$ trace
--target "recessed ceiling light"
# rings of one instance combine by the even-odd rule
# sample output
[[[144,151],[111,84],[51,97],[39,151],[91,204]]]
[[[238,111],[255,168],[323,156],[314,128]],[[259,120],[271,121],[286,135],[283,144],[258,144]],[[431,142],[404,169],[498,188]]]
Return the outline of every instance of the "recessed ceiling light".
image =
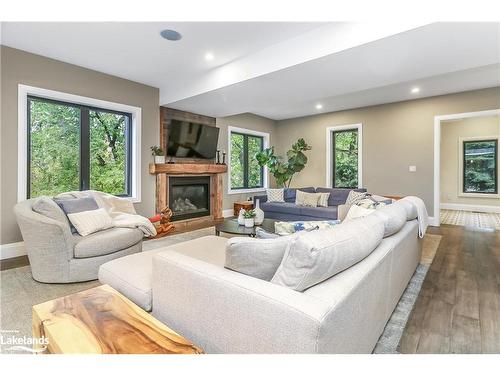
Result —
[[[182,35],[178,32],[174,30],[166,29],[162,31],[161,30],[160,34],[163,38],[168,40],[171,41],[177,41],[181,39],[182,37]]]
[[[317,103],[315,107],[317,110],[321,110],[323,107],[323,105],[318,103],[318,105]]]
[[[411,93],[415,94],[420,92],[420,88],[419,87],[415,87],[411,89]]]
[[[215,58],[214,57],[213,53],[208,52],[208,53],[205,54],[205,58],[207,61],[211,61]]]

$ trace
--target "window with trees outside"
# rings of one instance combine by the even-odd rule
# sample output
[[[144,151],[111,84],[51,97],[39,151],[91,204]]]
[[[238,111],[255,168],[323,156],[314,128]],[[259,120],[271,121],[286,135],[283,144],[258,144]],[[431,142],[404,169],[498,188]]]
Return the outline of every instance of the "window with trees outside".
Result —
[[[256,135],[230,131],[230,190],[264,188],[264,168],[259,165],[256,159],[256,154],[264,149],[264,137]]]
[[[28,198],[44,195],[55,195],[65,191],[93,189],[120,196],[131,196],[131,114],[52,100],[28,95],[28,141],[27,192]]]
[[[337,188],[357,188],[359,183],[358,178],[358,159],[359,155],[358,142],[358,129],[350,129],[346,130],[332,131],[332,148],[333,152],[332,159],[332,187]]]
[[[463,144],[463,193],[473,193],[498,194],[498,139],[490,140],[464,141]]]

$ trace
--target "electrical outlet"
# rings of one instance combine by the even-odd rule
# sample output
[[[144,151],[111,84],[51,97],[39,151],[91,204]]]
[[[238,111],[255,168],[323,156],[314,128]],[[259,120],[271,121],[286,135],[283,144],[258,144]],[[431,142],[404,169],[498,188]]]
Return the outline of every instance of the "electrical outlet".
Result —
[[[417,168],[416,166],[409,166],[409,172],[416,172]]]

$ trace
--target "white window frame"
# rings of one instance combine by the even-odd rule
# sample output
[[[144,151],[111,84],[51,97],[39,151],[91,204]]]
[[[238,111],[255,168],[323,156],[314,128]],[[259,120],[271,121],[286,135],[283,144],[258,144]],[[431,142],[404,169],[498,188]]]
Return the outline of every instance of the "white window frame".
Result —
[[[500,136],[496,135],[490,136],[464,137],[459,137],[458,154],[458,195],[459,197],[480,198],[500,198],[500,191],[499,187],[497,185],[497,190],[499,193],[472,193],[464,192],[463,185],[463,176],[464,172],[463,157],[463,145],[464,141],[479,141],[496,140],[499,142],[496,144],[500,146]],[[497,151],[497,177],[500,176],[500,152]],[[497,178],[497,184],[498,182],[498,177]]]
[[[228,126],[228,158],[227,163],[228,167],[227,182],[228,194],[233,194],[252,193],[265,191],[269,187],[268,183],[269,179],[268,174],[268,170],[267,166],[264,166],[263,171],[263,179],[264,179],[262,188],[240,189],[231,189],[231,154],[232,150],[231,145],[231,135],[233,132],[242,134],[258,136],[263,138],[263,148],[265,149],[269,147],[270,134],[268,133],[242,128],[232,126]]]
[[[127,112],[132,114],[132,153],[131,157],[132,163],[132,179],[131,183],[132,187],[131,196],[126,198],[135,203],[141,202],[141,112],[141,108],[123,104],[96,99],[42,88],[19,84],[18,87],[18,177],[17,182],[18,188],[18,202],[22,201],[27,199],[27,173],[28,151],[27,139],[28,135],[28,125],[27,110],[28,96],[31,95],[81,105],[85,105],[122,112]]]
[[[339,131],[350,130],[357,130],[358,138],[358,188],[363,188],[362,173],[362,158],[363,154],[362,149],[363,140],[362,133],[362,123],[355,123],[357,124],[352,124],[332,126],[326,128],[326,186],[332,189],[332,165],[333,159],[332,140],[333,132]]]

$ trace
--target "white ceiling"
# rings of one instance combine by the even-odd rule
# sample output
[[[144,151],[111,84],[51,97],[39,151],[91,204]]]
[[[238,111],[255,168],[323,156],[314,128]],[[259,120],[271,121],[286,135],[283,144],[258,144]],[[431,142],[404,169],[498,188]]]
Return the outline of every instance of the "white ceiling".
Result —
[[[500,23],[375,24],[371,23],[2,23],[2,44],[118,76],[160,88],[160,105],[218,117],[247,112],[275,119],[284,119],[318,113],[385,103],[500,85]],[[166,28],[176,29],[184,35],[180,42],[169,42],[159,37],[159,31]],[[213,52],[215,59],[209,62],[204,59],[205,52]],[[422,90],[416,95],[409,93],[415,85]],[[314,109],[317,103],[324,105],[321,111]]]

